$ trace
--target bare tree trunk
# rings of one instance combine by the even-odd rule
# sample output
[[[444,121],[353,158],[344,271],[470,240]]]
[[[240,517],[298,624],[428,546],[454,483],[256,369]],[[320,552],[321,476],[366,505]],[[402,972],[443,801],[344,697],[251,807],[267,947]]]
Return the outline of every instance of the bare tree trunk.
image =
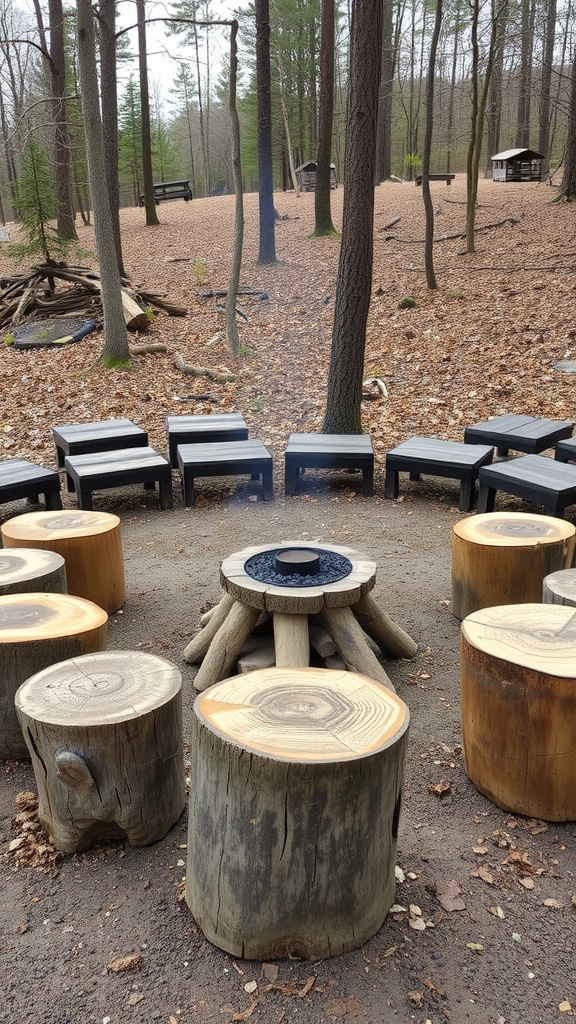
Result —
[[[116,57],[116,5],[115,0],[100,0],[100,36],[99,40],[100,50],[102,114],[104,145],[106,156],[106,176],[118,264],[120,275],[124,274],[119,215],[120,199],[118,173],[118,111]]]
[[[434,269],[433,256],[434,214],[429,182],[430,160],[432,141],[436,56],[441,25],[443,0],[436,0],[435,20],[430,47],[430,51],[426,100],[426,121],[423,152],[422,192],[425,211],[425,240],[424,257],[427,285],[430,290],[437,287]]]
[[[147,60],[145,0],[136,0],[136,6],[138,26],[139,72],[141,115],[142,153],[142,165],[143,185],[145,198],[146,220],[147,227],[159,225],[153,188],[153,179],[151,149],[150,114]]]
[[[259,198],[259,247],[258,262],[263,265],[276,262],[273,190],[272,143],[271,122],[270,28],[269,7],[269,0],[256,0],[256,47],[257,71]]]
[[[562,183],[562,192],[566,199],[573,200],[576,196],[576,54],[575,52],[572,73],[572,79],[570,103],[570,107],[568,119],[568,130],[564,163],[564,173]]]
[[[335,0],[322,0],[320,70],[320,95],[317,160],[315,195],[315,224],[314,235],[319,236],[336,234],[331,215],[331,159],[334,92]]]
[[[291,182],[297,198],[300,193],[299,183],[296,175],[292,153],[292,149],[288,113],[285,99],[284,76],[284,69],[280,47],[277,51],[278,77],[280,96],[286,141],[286,156],[289,168]]]
[[[552,72],[554,57],[556,19],[557,11],[557,0],[547,0],[545,31],[543,49],[539,122],[539,133],[538,148],[544,159],[542,170],[543,176],[547,175],[549,168],[550,114],[550,107]]]
[[[237,41],[238,23],[235,19],[231,25],[230,41],[229,108],[232,143],[232,161],[235,190],[235,234],[233,256],[226,305],[226,324],[228,348],[232,354],[239,355],[240,346],[236,315],[236,304],[242,256],[244,219],[243,210],[243,191],[241,161],[240,128],[236,102],[237,78]]]
[[[519,88],[517,116],[516,147],[527,148],[530,144],[530,121],[533,43],[534,31],[534,18],[535,14],[533,0],[522,0],[521,11],[522,15],[521,28],[521,48],[519,78]]]
[[[382,44],[382,6],[380,0],[356,0],[353,10],[350,43],[350,67],[344,175],[346,184],[343,217],[342,242],[338,270],[327,401],[323,430],[327,433],[361,433],[361,400],[366,331],[372,284],[373,244],[374,180],[378,100]]]
[[[480,78],[478,34],[478,27],[480,8],[480,0],[474,0],[471,34],[472,38],[472,77],[471,132],[467,155],[467,198],[466,221],[466,246],[468,254],[475,252],[475,217],[478,188],[478,171],[481,153],[485,111],[494,63],[499,19],[505,16],[508,0],[504,0],[499,8],[495,8],[495,0],[492,0],[492,13],[491,34],[487,61],[484,70],[482,88],[480,88]]]
[[[63,17],[62,0],[49,0],[50,48],[51,102],[54,133],[54,174],[55,190],[58,203],[57,212],[57,228],[60,235],[67,239],[77,239],[70,185],[70,148],[65,95],[66,87]]]
[[[104,316],[104,344],[101,359],[108,366],[130,366],[130,358],[127,334],[123,311],[120,276],[118,268],[110,208],[107,190],[95,50],[95,38],[91,0],[77,0],[77,37],[80,85],[82,97],[89,180],[94,212],[96,248],[99,262]]]

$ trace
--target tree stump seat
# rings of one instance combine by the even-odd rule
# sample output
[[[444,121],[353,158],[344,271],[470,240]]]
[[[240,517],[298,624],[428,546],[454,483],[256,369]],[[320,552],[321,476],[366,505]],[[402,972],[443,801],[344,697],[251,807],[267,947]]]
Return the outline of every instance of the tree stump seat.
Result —
[[[395,888],[395,855],[409,721],[408,707],[384,686],[360,675],[319,669],[270,669],[226,679],[194,701],[186,890],[186,902],[207,939],[234,956],[250,959],[333,957],[361,946],[380,928],[393,901]]]
[[[148,433],[128,419],[122,418],[53,427],[52,433],[57,455],[58,468],[63,469],[66,456],[81,455],[94,452],[112,451],[124,448],[129,448],[148,445]]]
[[[543,603],[550,604],[557,604],[576,607],[576,568],[565,568],[552,573],[546,576],[543,582],[542,599]]]
[[[547,575],[570,566],[574,555],[576,528],[563,520],[536,514],[517,512],[497,512],[476,515],[464,519],[454,525],[452,532],[452,611],[456,617],[462,619],[481,608],[521,602],[539,602],[542,598],[542,582]]]
[[[67,593],[65,559],[58,553],[46,550],[21,547],[23,548],[5,548],[0,551],[0,595],[29,592],[42,592]]]
[[[362,472],[362,496],[373,496],[374,454],[371,437],[367,435],[328,434],[316,433],[291,433],[285,452],[285,495],[295,495],[297,484],[305,469],[331,469],[358,470]]]
[[[195,479],[199,477],[226,476],[248,474],[253,479],[262,478],[262,500],[273,500],[273,458],[260,439],[250,439],[205,443],[179,444],[177,448],[177,462],[181,474],[184,502],[187,507],[193,507],[195,503]]]
[[[6,521],[0,528],[4,548],[20,547],[46,549],[57,552],[65,559],[68,593],[93,601],[108,613],[116,611],[125,601],[125,581],[119,517],[113,514],[91,511],[64,510],[59,512],[40,512],[26,513]]]
[[[460,480],[459,507],[461,511],[468,511],[473,507],[475,487],[480,468],[491,462],[493,457],[492,447],[439,440],[425,437],[415,437],[404,442],[387,453],[386,464],[385,498],[398,498],[399,490],[399,472],[409,472],[411,480],[416,481],[424,474]]]
[[[76,491],[78,508],[91,511],[93,507],[93,492],[97,490],[110,489],[142,483],[146,488],[153,487],[158,483],[160,505],[163,510],[173,509],[172,480],[172,470],[169,462],[149,446],[143,446],[65,457],[65,467],[69,488]]]
[[[27,758],[29,754],[16,714],[14,702],[16,691],[30,676],[62,659],[86,653],[103,650],[106,646],[108,615],[92,602],[67,594],[36,592],[0,596],[0,758]]]
[[[62,508],[62,503],[60,491],[60,480],[57,472],[36,465],[24,459],[10,459],[0,462],[0,503],[10,502],[25,499],[38,502],[40,493],[44,495],[46,510],[58,510]]]
[[[490,512],[494,510],[496,492],[501,491],[511,494],[544,507],[546,514],[562,518],[566,508],[576,503],[576,466],[536,455],[527,455],[504,463],[482,468],[479,475],[480,481],[480,489],[478,503],[478,512]]]
[[[576,756],[576,608],[559,605],[526,603],[480,609],[466,618],[461,626],[461,683],[463,752],[466,771],[477,789],[503,810],[549,821],[576,820],[576,787],[574,783],[574,767]]]
[[[178,468],[177,449],[179,445],[196,443],[201,444],[235,441],[248,439],[248,428],[242,415],[238,413],[220,414],[168,415],[166,419],[167,433],[170,461],[173,468]]]
[[[489,444],[496,447],[499,456],[507,456],[510,450],[531,454],[538,454],[556,445],[558,441],[572,435],[574,424],[566,421],[554,421],[540,417],[512,414],[505,414],[465,428],[464,442],[474,444]]]
[[[167,660],[138,651],[114,650],[74,657],[50,666],[29,678],[18,690],[15,699],[16,710],[30,752],[39,794],[39,819],[56,848],[66,853],[81,851],[101,839],[125,838],[132,846],[145,846],[162,838],[180,817],[185,805],[180,671]]]

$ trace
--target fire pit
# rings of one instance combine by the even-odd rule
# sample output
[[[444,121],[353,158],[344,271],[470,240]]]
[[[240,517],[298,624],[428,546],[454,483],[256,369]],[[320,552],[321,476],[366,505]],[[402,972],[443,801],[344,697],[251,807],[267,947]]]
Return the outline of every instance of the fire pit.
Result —
[[[309,616],[318,617],[337,651],[345,668],[363,674],[393,689],[390,679],[367,641],[367,633],[388,657],[413,657],[418,645],[379,606],[370,593],[375,584],[376,564],[353,549],[325,544],[289,542],[282,544],[250,547],[231,555],[222,562],[220,575],[225,594],[200,632],[187,646],[183,658],[191,664],[201,663],[194,683],[200,691],[230,675],[246,642],[260,620],[273,616],[274,661],[277,667],[307,667],[310,663]]]

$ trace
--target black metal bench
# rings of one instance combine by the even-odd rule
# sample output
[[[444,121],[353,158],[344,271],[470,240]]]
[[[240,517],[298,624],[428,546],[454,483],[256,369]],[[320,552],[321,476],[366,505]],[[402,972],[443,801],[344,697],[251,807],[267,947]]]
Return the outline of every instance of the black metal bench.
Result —
[[[182,479],[184,503],[188,507],[193,507],[195,502],[195,477],[201,477],[249,474],[252,479],[262,478],[262,500],[271,500],[273,496],[273,458],[260,439],[250,440],[236,440],[218,443],[206,443],[180,444],[177,448],[177,459]]]
[[[370,435],[318,434],[295,433],[290,435],[285,453],[285,495],[294,495],[297,483],[305,468],[328,469],[362,470],[362,496],[373,496],[374,454]]]
[[[180,180],[178,181],[153,183],[153,189],[156,206],[162,201],[182,198],[187,202],[193,199],[193,195],[190,186],[189,180]],[[139,195],[139,207],[145,206],[145,194]]]
[[[528,455],[481,469],[479,474],[480,486],[478,505],[478,512],[493,512],[496,493],[499,490],[543,506],[547,515],[563,518],[565,508],[576,503],[576,466],[567,464],[540,455]]]
[[[469,511],[473,505],[475,484],[481,467],[492,461],[494,449],[486,446],[472,445],[429,438],[416,437],[402,443],[386,455],[385,497],[393,499],[398,497],[399,489],[399,472],[408,472],[412,481],[418,481],[422,474],[460,480],[460,492],[459,507],[460,511]]]
[[[76,491],[78,508],[89,511],[93,509],[92,498],[92,491],[132,485],[142,483],[146,489],[153,488],[158,481],[159,487],[160,506],[164,510],[173,508],[172,484],[172,471],[169,462],[149,447],[135,447],[115,451],[101,452],[65,457],[65,467],[69,489]]]
[[[38,503],[38,494],[44,494],[46,509],[49,511],[62,509],[62,502],[60,492],[60,480],[57,472],[36,465],[26,460],[20,459],[11,459],[0,462],[0,503],[9,502],[25,498]]]
[[[455,173],[448,173],[444,174],[438,173],[431,173],[427,176],[429,181],[444,181],[449,186],[455,177]],[[415,178],[415,186],[421,186],[422,182],[422,175],[417,175]]]

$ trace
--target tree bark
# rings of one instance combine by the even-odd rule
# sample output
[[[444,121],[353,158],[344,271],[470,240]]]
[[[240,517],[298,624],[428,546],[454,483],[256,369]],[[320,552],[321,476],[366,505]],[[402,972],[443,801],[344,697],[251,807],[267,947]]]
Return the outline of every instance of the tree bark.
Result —
[[[226,300],[226,328],[228,348],[233,355],[238,355],[240,350],[240,341],[238,331],[236,312],[236,305],[242,258],[244,223],[240,128],[236,102],[237,82],[237,42],[238,22],[233,20],[230,31],[229,107],[232,159],[235,193],[235,232],[229,284]]]
[[[54,135],[54,158],[55,170],[54,179],[56,196],[58,201],[57,216],[57,231],[63,238],[75,240],[77,236],[70,184],[70,144],[67,119],[66,88],[66,71],[64,41],[64,18],[62,0],[48,0],[50,35],[50,53],[51,99]]]
[[[270,50],[270,31],[269,0],[256,0],[256,45],[258,124],[259,224],[259,246],[258,263],[269,264],[276,262],[273,190],[272,132]]]
[[[315,194],[315,224],[314,235],[319,236],[336,234],[331,215],[331,158],[334,97],[334,57],[335,35],[335,0],[322,0],[321,17],[320,87],[317,163]]]
[[[147,58],[145,0],[136,0],[136,7],[138,27],[139,84],[140,88],[141,122],[142,164],[143,186],[145,198],[146,220],[147,227],[159,225],[153,188],[152,153],[150,121],[150,111]]]
[[[425,212],[425,236],[424,257],[427,285],[430,290],[437,288],[433,258],[434,220],[434,211],[429,184],[430,162],[432,143],[434,100],[434,88],[436,64],[436,56],[442,20],[442,0],[436,0],[434,27],[430,47],[426,97],[426,121],[424,137],[422,176],[422,194]]]
[[[124,270],[120,231],[119,210],[120,202],[118,172],[118,106],[116,60],[116,0],[100,0],[100,53],[103,139],[106,156],[105,168],[112,223],[119,273],[124,276]]]

